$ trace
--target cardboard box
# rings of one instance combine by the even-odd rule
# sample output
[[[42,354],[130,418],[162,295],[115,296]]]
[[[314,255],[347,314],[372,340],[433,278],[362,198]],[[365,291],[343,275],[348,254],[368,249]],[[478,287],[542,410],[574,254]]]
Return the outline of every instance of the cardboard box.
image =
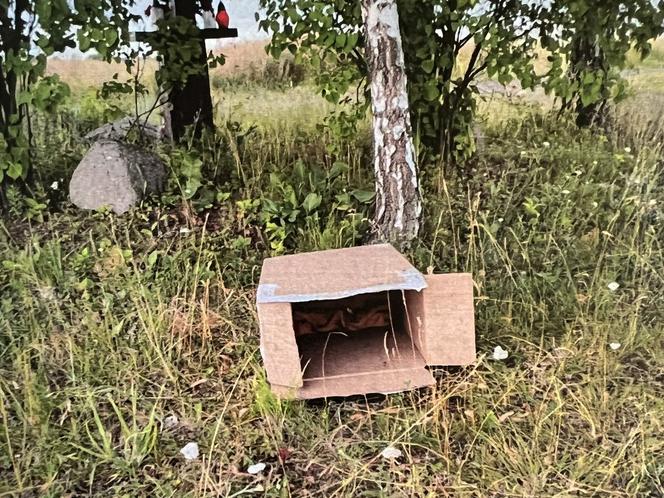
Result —
[[[257,293],[257,306],[260,328],[261,353],[272,390],[281,397],[304,399],[374,393],[392,393],[434,384],[434,378],[426,367],[434,365],[466,365],[475,361],[475,338],[472,276],[467,274],[423,275],[402,255],[390,245],[373,245],[362,247],[300,254],[267,259],[264,263]]]

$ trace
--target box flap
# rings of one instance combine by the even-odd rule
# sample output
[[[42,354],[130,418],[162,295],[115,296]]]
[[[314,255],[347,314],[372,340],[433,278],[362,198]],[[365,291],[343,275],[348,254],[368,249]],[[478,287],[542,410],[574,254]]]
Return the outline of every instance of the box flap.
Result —
[[[354,295],[393,290],[423,290],[427,285],[423,275],[402,255],[390,245],[385,244],[316,252],[270,258],[264,262],[257,294],[257,303],[288,303],[340,299]]]
[[[422,293],[408,293],[408,305],[411,327],[414,340],[424,357],[428,365],[465,365],[473,363],[476,359],[473,288],[473,283],[471,274],[446,274],[442,275],[429,275],[425,276],[428,286]]]
[[[257,305],[260,328],[260,349],[269,382],[275,384],[296,388],[303,385],[298,348],[293,331],[293,326],[291,305],[287,303],[269,303]]]

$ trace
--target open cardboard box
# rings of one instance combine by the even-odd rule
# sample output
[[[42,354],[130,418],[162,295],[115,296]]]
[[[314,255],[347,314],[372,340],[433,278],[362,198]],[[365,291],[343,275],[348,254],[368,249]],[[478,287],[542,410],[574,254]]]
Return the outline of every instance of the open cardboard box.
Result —
[[[389,244],[353,248],[300,254],[267,259],[264,263],[257,293],[257,305],[261,338],[261,352],[271,389],[280,397],[306,399],[374,393],[392,393],[434,384],[434,378],[426,367],[434,365],[466,365],[475,361],[475,339],[472,277],[468,274],[423,275]]]

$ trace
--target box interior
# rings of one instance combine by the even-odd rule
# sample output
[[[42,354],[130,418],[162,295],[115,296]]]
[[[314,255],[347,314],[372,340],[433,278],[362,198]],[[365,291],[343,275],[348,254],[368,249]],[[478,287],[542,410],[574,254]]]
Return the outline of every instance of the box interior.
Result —
[[[411,324],[407,306],[409,294],[417,291],[394,290],[370,294],[364,294],[338,300],[292,303],[293,324],[305,384],[325,380],[402,371],[425,370],[425,361],[411,335]]]

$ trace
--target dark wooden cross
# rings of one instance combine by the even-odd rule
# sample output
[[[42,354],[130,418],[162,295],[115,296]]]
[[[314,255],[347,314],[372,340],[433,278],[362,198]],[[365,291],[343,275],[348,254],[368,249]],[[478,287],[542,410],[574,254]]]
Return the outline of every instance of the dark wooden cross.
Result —
[[[203,128],[213,128],[213,113],[212,100],[210,92],[210,81],[207,63],[207,53],[205,41],[209,39],[237,38],[238,34],[237,29],[204,29],[198,31],[200,40],[200,51],[192,60],[192,64],[203,66],[204,70],[189,77],[183,87],[172,90],[169,97],[170,107],[166,112],[171,114],[165,122],[170,123],[170,130],[167,130],[176,141],[183,137],[188,126],[196,125],[195,133],[199,135]],[[196,23],[198,0],[175,0],[175,14]],[[154,32],[137,32],[136,41],[149,43],[151,38],[159,34]],[[163,63],[168,64],[167,59]]]

